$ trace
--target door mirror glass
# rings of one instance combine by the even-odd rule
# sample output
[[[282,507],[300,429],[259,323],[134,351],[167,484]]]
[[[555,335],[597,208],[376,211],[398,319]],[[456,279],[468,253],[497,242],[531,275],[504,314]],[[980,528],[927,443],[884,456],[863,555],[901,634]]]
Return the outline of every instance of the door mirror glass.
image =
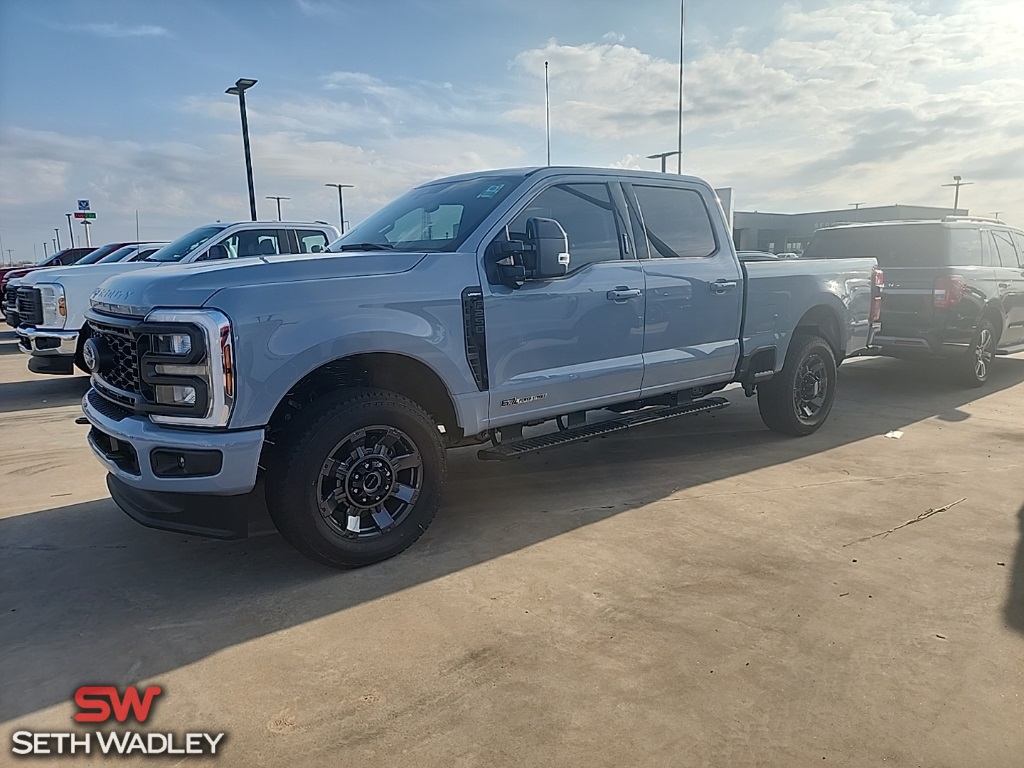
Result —
[[[564,276],[569,271],[570,259],[568,236],[557,220],[540,217],[527,219],[527,242],[532,248],[523,255],[528,276],[538,279],[546,279]]]

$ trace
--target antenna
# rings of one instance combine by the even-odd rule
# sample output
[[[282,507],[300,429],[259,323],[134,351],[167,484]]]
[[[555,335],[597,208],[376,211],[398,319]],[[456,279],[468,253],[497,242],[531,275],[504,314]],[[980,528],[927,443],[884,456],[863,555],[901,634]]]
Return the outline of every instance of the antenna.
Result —
[[[684,96],[684,51],[685,29],[685,0],[681,0],[680,7],[680,50],[679,73],[679,89],[678,120],[677,173],[682,175],[683,145]]]
[[[549,80],[549,62],[545,60],[545,108],[546,130],[547,158],[547,165],[551,166],[551,144],[550,121],[550,103]]]
[[[141,242],[140,234],[139,215],[138,208],[135,212],[136,226],[136,238],[137,242]]]

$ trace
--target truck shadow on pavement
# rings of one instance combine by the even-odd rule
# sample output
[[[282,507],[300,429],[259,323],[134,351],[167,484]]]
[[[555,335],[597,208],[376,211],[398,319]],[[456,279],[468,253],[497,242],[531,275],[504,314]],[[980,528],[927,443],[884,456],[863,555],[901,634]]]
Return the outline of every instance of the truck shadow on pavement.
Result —
[[[71,376],[37,377],[27,381],[0,383],[0,414],[21,411],[76,405],[80,402],[89,387],[89,377],[82,375]]]
[[[133,523],[107,499],[0,519],[0,711],[8,722],[70,699],[78,684],[159,681],[161,675],[238,644],[308,622],[517,551],[687,489],[797,460],[933,417],[955,420],[967,417],[959,408],[970,401],[1024,382],[1024,360],[1001,360],[987,388],[965,392],[941,377],[921,376],[920,369],[887,360],[866,361],[843,367],[832,421],[815,435],[797,440],[779,437],[762,428],[755,401],[729,390],[733,406],[718,414],[652,426],[629,435],[601,440],[506,464],[479,463],[471,449],[451,453],[447,497],[434,525],[416,545],[391,561],[353,572],[334,572],[303,559],[276,535],[259,535],[239,542],[218,542],[147,530]],[[1024,514],[1021,510],[1022,534],[1005,611],[1011,626],[1024,633]]]

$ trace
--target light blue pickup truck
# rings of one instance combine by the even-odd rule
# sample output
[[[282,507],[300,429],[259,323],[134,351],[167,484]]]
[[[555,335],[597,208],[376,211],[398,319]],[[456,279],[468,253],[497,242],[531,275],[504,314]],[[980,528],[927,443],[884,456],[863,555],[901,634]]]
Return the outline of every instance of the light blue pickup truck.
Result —
[[[415,188],[361,223],[319,254],[178,266],[112,277],[93,295],[84,354],[93,382],[83,401],[91,447],[107,470],[111,496],[124,511],[143,525],[224,538],[246,536],[248,511],[265,501],[277,528],[301,553],[334,567],[358,567],[396,555],[422,535],[440,506],[448,448],[477,445],[481,459],[506,459],[675,417],[709,412],[729,405],[713,393],[736,381],[757,400],[765,425],[781,433],[806,436],[824,423],[834,402],[837,364],[870,346],[879,315],[881,277],[873,259],[740,261],[714,188],[694,177],[586,168],[535,168],[491,171],[441,179]],[[523,427],[552,424],[524,437]]]

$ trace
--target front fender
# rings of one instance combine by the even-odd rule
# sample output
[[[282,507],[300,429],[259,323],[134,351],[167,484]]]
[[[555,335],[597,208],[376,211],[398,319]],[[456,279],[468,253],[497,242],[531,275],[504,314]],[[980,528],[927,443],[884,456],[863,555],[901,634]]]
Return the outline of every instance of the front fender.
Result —
[[[306,375],[325,364],[352,355],[378,352],[404,355],[425,364],[439,376],[454,399],[461,426],[467,426],[460,402],[459,394],[479,394],[467,361],[462,328],[461,282],[444,279],[446,258],[437,258],[432,269],[396,275],[302,283],[249,286],[223,290],[207,303],[231,317],[234,332],[237,392],[231,428],[266,426],[281,398]],[[266,313],[254,313],[251,307],[267,307]]]

